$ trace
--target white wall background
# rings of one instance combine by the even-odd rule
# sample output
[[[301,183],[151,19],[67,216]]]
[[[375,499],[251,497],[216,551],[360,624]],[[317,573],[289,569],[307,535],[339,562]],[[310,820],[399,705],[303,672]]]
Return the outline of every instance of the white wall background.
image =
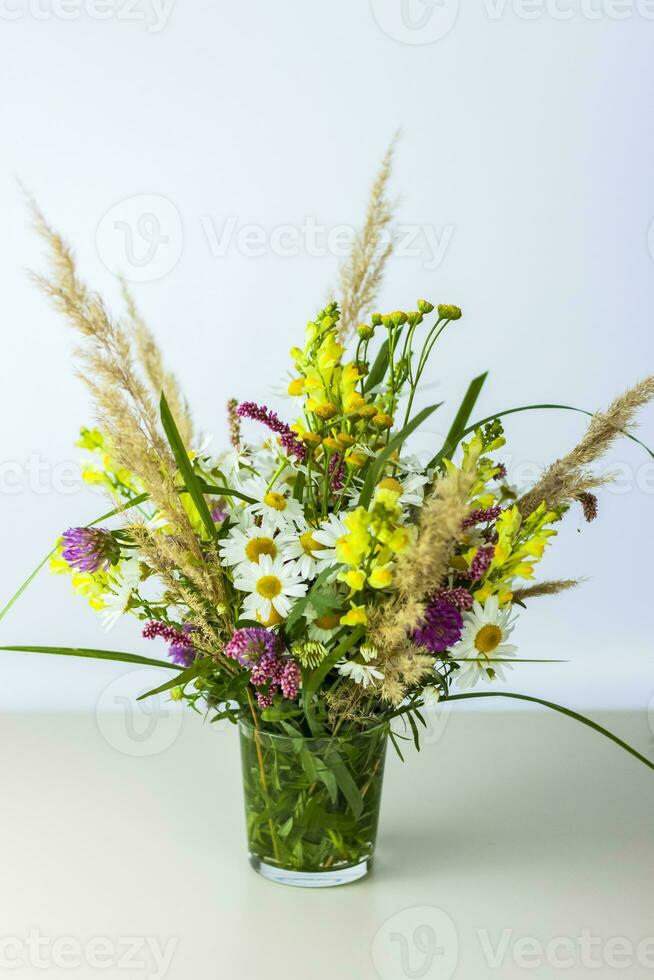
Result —
[[[370,181],[394,129],[404,129],[393,184],[401,199],[398,221],[420,232],[411,249],[393,261],[379,305],[383,309],[410,306],[417,297],[460,304],[466,315],[443,343],[431,369],[429,397],[457,405],[470,377],[488,367],[491,373],[479,411],[548,400],[596,408],[653,368],[654,204],[652,121],[654,4],[635,0],[506,0],[455,1],[332,0],[328,3],[177,0],[133,6],[122,0],[0,0],[1,156],[0,297],[1,527],[0,601],[10,595],[62,529],[101,514],[105,504],[74,478],[78,427],[93,420],[85,389],[74,376],[71,333],[30,283],[24,270],[41,266],[40,245],[31,231],[16,177],[34,193],[52,222],[74,243],[86,277],[117,301],[113,268],[136,280],[135,294],[192,400],[198,420],[218,446],[225,437],[223,404],[229,395],[278,403],[272,389],[289,368],[287,351],[324,299],[336,272],[335,237],[312,239],[306,223],[329,229],[360,222]],[[613,455],[623,474],[617,491],[602,494],[600,520],[588,528],[575,512],[541,570],[546,576],[591,576],[576,594],[534,602],[516,630],[523,656],[570,658],[566,666],[520,666],[507,686],[579,706],[648,706],[654,693],[651,619],[654,462],[625,440]],[[105,638],[99,620],[64,581],[44,573],[0,625],[0,643],[76,644],[153,652],[130,619]],[[125,674],[124,667],[6,653],[0,661],[1,709],[92,709],[108,684]],[[543,464],[572,445],[584,428],[582,418],[558,412],[519,416],[507,423],[512,465]],[[654,410],[643,413],[641,436],[654,444]],[[450,419],[445,410],[424,438],[435,441]],[[255,238],[243,238],[243,226],[256,226]]]

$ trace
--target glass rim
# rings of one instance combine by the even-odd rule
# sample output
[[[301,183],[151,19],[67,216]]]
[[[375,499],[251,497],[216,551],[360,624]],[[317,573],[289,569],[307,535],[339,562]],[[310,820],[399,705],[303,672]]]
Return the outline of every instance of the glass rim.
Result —
[[[384,721],[378,723],[368,728],[353,732],[346,733],[342,735],[326,733],[322,735],[294,735],[282,733],[271,732],[256,728],[250,719],[241,718],[238,719],[239,730],[242,728],[251,733],[257,732],[262,736],[272,739],[289,740],[300,739],[306,742],[341,740],[345,741],[349,738],[368,737],[379,733],[381,729],[387,726],[388,722]]]

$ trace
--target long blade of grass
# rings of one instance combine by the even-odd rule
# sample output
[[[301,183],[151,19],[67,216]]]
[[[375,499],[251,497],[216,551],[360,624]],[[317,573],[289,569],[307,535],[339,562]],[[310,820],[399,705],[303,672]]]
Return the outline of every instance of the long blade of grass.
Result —
[[[225,486],[215,486],[207,482],[196,477],[197,484],[202,493],[216,496],[235,497],[240,499],[248,503],[256,503],[255,499],[241,492]]]
[[[123,652],[85,648],[27,645],[10,645],[8,646],[0,646],[0,651],[13,652],[25,652],[93,659],[130,663],[181,671],[182,668],[169,662],[156,660],[138,655]]]
[[[369,506],[375,486],[382,472],[385,465],[393,453],[400,448],[409,435],[442,405],[442,402],[423,409],[397,434],[391,439],[383,451],[370,466],[359,499],[359,505],[365,508]]]
[[[198,511],[203,524],[210,537],[217,543],[219,539],[218,531],[212,517],[201,488],[200,483],[194,471],[187,451],[180,436],[178,428],[171,412],[164,393],[162,392],[160,402],[160,412],[163,427],[185,486]]]
[[[179,674],[160,686],[141,695],[136,699],[139,701],[149,698],[158,694],[163,693],[176,687],[183,686],[197,677],[200,671],[200,664],[194,664],[182,670]]]
[[[489,422],[512,414],[535,410],[563,410],[575,412],[592,418],[594,413],[574,406],[544,403],[517,407],[492,414],[468,427],[462,434],[462,438],[471,433],[477,428]],[[625,436],[640,446],[654,459],[654,451],[634,435],[626,430],[621,430],[621,434]]]
[[[494,691],[492,692],[476,692],[444,696],[439,700],[443,702],[486,697],[501,697],[535,703],[565,715],[585,725],[612,741],[654,771],[654,763],[640,753],[617,736],[590,719],[573,710],[549,701],[535,697],[515,693]]]
[[[450,458],[462,438],[467,424],[489,372],[485,372],[472,380],[469,386],[441,449],[430,462],[428,468],[437,467],[445,456]]]

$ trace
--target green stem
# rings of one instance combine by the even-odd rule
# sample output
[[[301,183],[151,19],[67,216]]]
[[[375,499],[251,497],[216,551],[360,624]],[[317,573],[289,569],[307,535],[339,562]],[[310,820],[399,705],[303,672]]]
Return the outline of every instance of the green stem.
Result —
[[[270,806],[270,800],[260,740],[260,733],[258,720],[251,693],[246,691],[248,702],[252,716],[254,728],[254,737],[259,767],[262,790]],[[274,856],[278,863],[281,863],[278,839],[276,833],[274,822],[271,817],[268,822],[273,846]]]

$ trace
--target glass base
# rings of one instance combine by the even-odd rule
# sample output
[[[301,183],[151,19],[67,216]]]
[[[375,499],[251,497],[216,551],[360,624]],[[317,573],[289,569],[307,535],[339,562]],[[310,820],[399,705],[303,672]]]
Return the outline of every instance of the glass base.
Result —
[[[265,863],[257,855],[250,853],[249,860],[252,867],[256,872],[266,879],[282,885],[306,888],[314,888],[333,887],[352,883],[364,877],[372,870],[372,859],[368,858],[356,865],[336,870],[319,872],[299,871],[281,868]]]

